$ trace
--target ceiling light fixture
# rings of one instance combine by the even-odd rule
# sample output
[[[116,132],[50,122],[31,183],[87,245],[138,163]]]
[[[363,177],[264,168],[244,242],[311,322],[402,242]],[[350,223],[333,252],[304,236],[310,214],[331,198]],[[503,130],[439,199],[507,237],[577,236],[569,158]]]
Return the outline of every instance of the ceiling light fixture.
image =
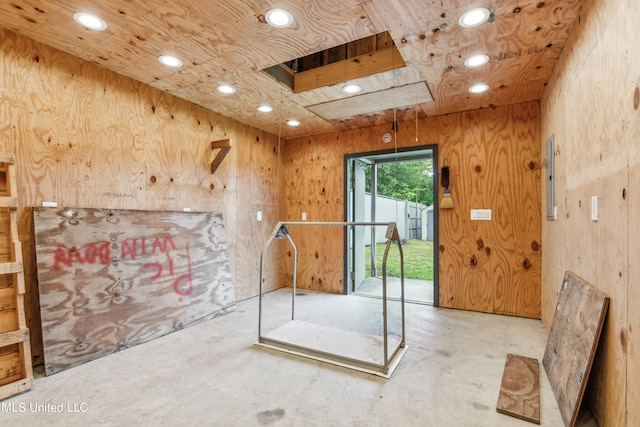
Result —
[[[474,8],[462,14],[458,22],[462,27],[469,28],[477,26],[487,21],[491,14],[491,12],[486,8]]]
[[[483,54],[479,54],[469,57],[468,59],[464,61],[464,65],[469,68],[478,67],[484,65],[489,62],[490,58],[488,55]]]
[[[362,90],[361,86],[360,86],[356,84],[346,84],[342,89],[343,92],[349,94],[357,93],[361,91]]]
[[[236,89],[232,86],[224,84],[219,86],[218,85],[217,90],[221,93],[228,94],[232,94],[236,92]]]
[[[168,55],[161,55],[158,59],[161,63],[167,66],[177,68],[182,66],[184,62],[180,59],[174,56]]]
[[[300,125],[300,122],[297,120],[293,119],[289,119],[287,122],[287,125],[294,127],[296,127]]]
[[[266,105],[261,105],[257,107],[257,109],[259,112],[268,113],[273,111],[273,107],[270,106],[265,104]]]
[[[292,25],[293,21],[293,16],[287,11],[283,9],[275,8],[270,10],[266,12],[265,17],[266,22],[270,25],[276,28],[286,28]]]
[[[469,92],[475,94],[477,94],[485,92],[489,90],[489,85],[488,85],[484,83],[480,83],[474,85],[469,88]]]
[[[73,15],[74,20],[85,28],[96,31],[102,31],[106,29],[107,25],[105,21],[101,18],[95,15],[89,13],[83,12],[78,12]]]

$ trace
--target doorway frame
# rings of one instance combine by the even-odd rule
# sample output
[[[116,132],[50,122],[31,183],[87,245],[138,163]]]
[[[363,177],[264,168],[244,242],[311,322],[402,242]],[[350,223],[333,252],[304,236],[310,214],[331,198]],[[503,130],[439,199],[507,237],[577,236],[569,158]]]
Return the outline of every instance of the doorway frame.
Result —
[[[432,150],[433,155],[432,157],[434,173],[433,176],[433,191],[434,209],[433,218],[434,224],[433,257],[434,263],[433,298],[433,307],[439,307],[439,205],[439,177],[438,154],[438,144],[429,144],[416,146],[346,154],[344,155],[343,168],[344,179],[343,192],[344,208],[343,217],[345,221],[349,221],[349,208],[354,203],[350,198],[350,193],[349,188],[352,182],[350,162],[357,158],[372,156],[398,154],[402,153],[402,160],[417,160],[421,158],[418,154],[413,158],[409,153],[427,150]],[[350,230],[346,228],[344,236],[344,251],[343,268],[344,272],[343,283],[343,292],[345,295],[350,293],[351,275],[350,267],[354,261],[349,259],[353,256],[353,252],[349,248],[349,238]],[[389,160],[386,162],[391,162],[395,160]]]

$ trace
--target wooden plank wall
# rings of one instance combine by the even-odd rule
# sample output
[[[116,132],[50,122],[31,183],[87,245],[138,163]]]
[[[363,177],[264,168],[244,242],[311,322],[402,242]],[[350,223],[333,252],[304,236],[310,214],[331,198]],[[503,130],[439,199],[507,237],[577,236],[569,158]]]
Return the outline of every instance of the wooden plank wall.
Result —
[[[0,150],[16,154],[18,169],[20,234],[24,255],[27,290],[28,321],[31,331],[34,364],[42,364],[42,353],[32,217],[31,206],[40,206],[43,201],[54,201],[63,206],[122,209],[181,210],[186,207],[194,211],[221,212],[224,216],[236,299],[240,300],[258,294],[259,259],[263,244],[279,219],[279,196],[282,176],[277,138],[165,93],[5,30],[0,30]],[[231,138],[233,147],[215,174],[210,174],[210,141]],[[270,254],[267,266],[268,286],[278,288],[276,254]],[[257,210],[263,211],[263,222],[256,222]]]
[[[418,139],[416,143],[416,122],[407,121],[399,124],[397,143],[398,148],[438,143],[440,166],[446,160],[451,169],[451,188],[455,209],[440,212],[440,302],[441,306],[540,318],[541,216],[540,187],[539,104],[534,102],[506,107],[447,115],[418,121]],[[381,140],[382,134],[390,130],[387,125],[288,141],[284,158],[286,175],[286,204],[283,221],[300,221],[302,212],[307,212],[307,221],[344,221],[344,155],[354,153],[393,149],[396,143],[384,144]],[[340,293],[343,289],[343,229],[328,232],[306,228],[291,231],[299,251],[298,287]],[[493,221],[469,221],[471,208],[493,209]],[[281,266],[284,281],[290,281],[291,258],[283,255]]]
[[[541,144],[551,135],[555,134],[556,196],[558,221],[543,221],[542,235],[545,245],[542,281],[542,320],[550,328],[564,270],[570,270],[598,288],[610,297],[610,306],[586,394],[599,426],[640,426],[640,349],[640,312],[637,308],[640,301],[640,268],[636,262],[640,257],[640,200],[637,196],[640,190],[640,58],[637,54],[637,23],[640,18],[640,9],[631,1],[594,0],[585,3],[541,102],[542,119]],[[598,196],[599,219],[591,221],[591,196]]]

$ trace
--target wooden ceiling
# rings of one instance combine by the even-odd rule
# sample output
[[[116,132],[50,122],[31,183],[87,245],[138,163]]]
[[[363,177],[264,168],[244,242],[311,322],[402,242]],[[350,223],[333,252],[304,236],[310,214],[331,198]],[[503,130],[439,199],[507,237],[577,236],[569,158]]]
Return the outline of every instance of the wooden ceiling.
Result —
[[[582,4],[581,0],[225,0],[5,0],[0,3],[0,26],[147,84],[273,134],[289,138],[389,123],[415,119],[416,113],[421,117],[535,100],[540,98]],[[363,86],[362,94],[426,81],[434,100],[396,109],[377,111],[334,120],[324,120],[305,107],[353,96],[342,93],[342,83],[296,94],[259,70],[386,31],[389,32],[407,65],[403,68],[349,81]],[[459,16],[466,10],[480,6],[486,7],[493,13],[489,21],[476,28],[463,28],[458,23]],[[264,14],[272,7],[286,8],[296,20],[290,28],[275,29],[264,22]],[[72,16],[77,11],[95,12],[107,22],[108,28],[102,32],[89,31],[75,23]],[[488,64],[476,69],[465,68],[463,61],[475,53],[486,53],[491,59]],[[161,54],[172,54],[184,60],[185,65],[176,71],[158,62]],[[483,94],[470,94],[467,89],[476,82],[488,83],[490,90]],[[222,95],[215,90],[221,83],[232,84],[237,90],[233,95]],[[255,108],[264,102],[274,107],[273,113],[260,113]],[[296,118],[302,124],[294,128],[283,124],[289,118]]]

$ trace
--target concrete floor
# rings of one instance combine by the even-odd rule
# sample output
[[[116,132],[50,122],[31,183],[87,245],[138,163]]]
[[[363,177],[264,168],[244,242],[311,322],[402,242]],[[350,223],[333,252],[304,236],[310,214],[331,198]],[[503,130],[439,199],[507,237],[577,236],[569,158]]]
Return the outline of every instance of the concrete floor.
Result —
[[[408,349],[392,377],[388,379],[254,345],[257,339],[258,298],[239,302],[235,312],[68,370],[36,380],[32,390],[0,402],[2,426],[86,426],[90,425],[125,426],[433,426],[530,426],[534,424],[495,412],[506,354],[510,352],[542,360],[547,334],[540,321],[535,320],[435,308],[427,305],[406,304],[406,337]],[[331,323],[349,328],[365,328],[369,333],[378,329],[381,300],[372,298],[306,293],[296,296],[296,319]],[[290,316],[291,290],[284,289],[265,295],[263,331],[286,322]],[[541,426],[563,426],[562,420],[543,368],[540,363],[541,405]],[[390,329],[397,330],[397,307],[391,307]]]

